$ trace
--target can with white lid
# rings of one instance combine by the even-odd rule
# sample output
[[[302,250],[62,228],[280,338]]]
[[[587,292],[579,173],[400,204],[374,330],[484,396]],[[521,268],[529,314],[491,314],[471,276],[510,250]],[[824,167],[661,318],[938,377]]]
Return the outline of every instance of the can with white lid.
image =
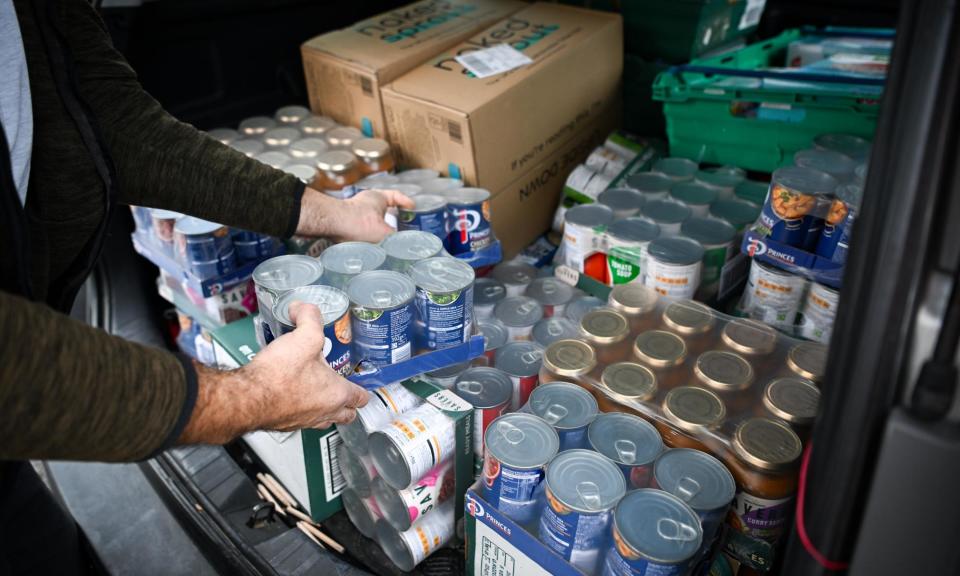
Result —
[[[402,183],[419,184],[426,181],[437,179],[440,175],[437,171],[429,169],[414,169],[401,172],[397,175]]]
[[[340,290],[329,286],[312,285],[294,288],[280,296],[274,306],[273,313],[277,323],[279,335],[295,330],[289,309],[292,302],[299,301],[317,306],[322,314],[324,325],[324,336],[323,357],[331,368],[342,376],[346,376],[352,372],[353,367],[351,350],[352,330],[349,312],[350,302],[346,294]]]
[[[202,279],[212,278],[229,274],[236,269],[237,263],[235,251],[228,227],[191,216],[185,216],[176,220],[174,227],[174,241],[176,257],[183,267]]]
[[[340,494],[342,503],[345,510],[350,521],[361,534],[369,538],[375,537],[376,533],[375,527],[377,522],[381,517],[380,511],[375,501],[372,497],[363,497],[354,490],[350,488],[346,488]]]
[[[505,413],[510,407],[513,395],[513,383],[510,376],[498,368],[482,367],[473,367],[460,374],[453,385],[452,391],[471,404],[474,408],[474,452],[478,460],[482,460],[484,451],[483,445],[484,433],[491,423]]]
[[[459,345],[469,339],[472,330],[473,316],[473,285],[475,273],[470,265],[459,259],[447,257],[435,257],[414,263],[409,270],[409,275],[416,285],[415,301],[417,314],[416,321],[417,349],[437,350]]]
[[[368,438],[369,434],[385,426],[396,416],[415,408],[421,404],[422,400],[399,383],[395,383],[368,391],[368,403],[357,409],[356,418],[347,424],[338,424],[337,428],[342,439],[352,452],[359,455],[369,455],[369,449]]]
[[[700,287],[700,295],[703,300],[713,297],[718,291],[723,267],[735,251],[734,240],[736,232],[733,226],[723,220],[712,218],[693,217],[684,222],[681,228],[681,234],[700,243],[704,250],[702,272]]]
[[[250,158],[252,158],[263,151],[266,147],[262,140],[250,138],[244,138],[231,142],[228,146]]]
[[[325,116],[309,116],[302,119],[296,126],[306,135],[321,137],[327,131],[338,126],[335,120]]]
[[[386,259],[386,251],[379,246],[362,242],[342,242],[329,247],[320,255],[320,261],[323,266],[323,279],[326,284],[345,290],[350,280],[361,273],[376,270],[382,267]]]
[[[617,221],[610,225],[606,232],[607,254],[607,275],[611,285],[624,284],[632,282],[642,282],[649,243],[660,236],[660,226],[648,218],[634,217]]]
[[[560,451],[587,447],[587,428],[596,419],[598,412],[597,402],[592,394],[577,385],[564,382],[551,382],[533,390],[524,409],[542,418],[556,429],[560,442]]]
[[[268,150],[254,155],[253,158],[266,165],[276,169],[281,169],[292,162],[292,157],[285,152],[278,150]]]
[[[709,213],[711,217],[718,218],[725,221],[733,226],[735,230],[739,233],[743,232],[746,227],[754,223],[760,213],[760,208],[756,205],[750,202],[736,198],[717,200],[711,205]]]
[[[554,316],[540,320],[533,328],[532,335],[533,341],[545,348],[557,340],[576,338],[580,335],[577,326],[570,319],[560,316]]]
[[[536,493],[544,477],[546,465],[556,456],[559,448],[559,439],[555,430],[539,417],[525,413],[511,413],[500,417],[488,426],[484,439],[485,451],[482,484],[485,500],[506,516],[521,524],[528,525],[536,519],[538,505]]]
[[[289,147],[289,152],[291,156],[299,161],[307,161],[312,163],[322,154],[328,151],[329,147],[324,139],[316,137],[302,138],[291,143]]]
[[[603,259],[604,241],[604,232],[614,219],[613,210],[608,206],[601,204],[585,204],[572,207],[566,212],[562,244],[564,264],[580,272],[589,272],[593,270],[592,259]]]
[[[793,327],[797,314],[800,310],[803,295],[808,281],[804,277],[790,273],[757,261],[752,260],[746,288],[743,293],[741,309],[748,316],[780,329],[789,329]]]
[[[274,119],[264,116],[254,116],[241,121],[239,125],[239,132],[247,137],[253,136],[258,137],[262,135],[269,130],[276,127],[277,123]]]
[[[342,150],[348,151],[352,154],[352,147],[354,142],[364,137],[361,131],[356,128],[348,126],[339,126],[325,130],[324,136],[331,149]]]
[[[616,412],[607,412],[599,415],[594,422],[590,424],[587,435],[588,447],[603,455],[618,466],[624,476],[627,489],[648,488],[653,471],[654,462],[664,449],[663,441],[655,427],[641,417],[631,414]]]
[[[446,248],[453,255],[477,252],[491,245],[495,240],[490,221],[491,216],[490,205],[491,192],[482,188],[459,188],[443,193],[447,200],[447,225]]]
[[[298,124],[303,120],[311,115],[310,110],[304,106],[296,105],[289,105],[278,108],[273,116],[275,120],[282,124],[289,125],[294,125]]]
[[[422,376],[423,380],[436,386],[446,389],[452,388],[457,378],[465,371],[470,368],[470,361],[459,363],[436,370],[424,373]]]
[[[677,497],[664,491],[649,488],[634,491],[625,496],[616,507],[613,517],[613,544],[607,553],[602,572],[603,576],[630,576],[640,574],[663,576],[681,576],[686,574],[703,542],[703,535],[698,516],[690,507]],[[644,522],[638,522],[637,518],[643,518]]]
[[[495,357],[495,367],[509,375],[513,383],[513,392],[511,404],[511,409],[516,410],[526,403],[531,392],[537,387],[539,380],[539,373],[543,358],[543,349],[534,342],[511,342],[497,350]]]
[[[688,206],[680,202],[670,199],[648,201],[641,210],[641,214],[658,225],[660,232],[660,237],[669,237],[679,235],[681,226],[684,221],[692,216],[692,209]]]
[[[432,469],[451,460],[455,447],[455,430],[454,421],[439,409],[428,403],[423,403],[418,407],[397,416],[386,426],[370,434],[369,441],[369,452],[380,476],[388,485],[397,490],[401,490],[409,488]]]
[[[427,194],[413,195],[414,208],[398,208],[398,230],[402,231],[409,230],[418,230],[432,234],[441,240],[446,238],[447,232],[447,200],[443,196]]]
[[[497,350],[507,344],[509,340],[509,330],[504,324],[495,318],[489,318],[476,320],[478,330],[484,339],[484,357],[486,366],[493,366],[495,362],[495,355]]]
[[[562,316],[567,304],[574,296],[574,289],[570,285],[555,278],[549,276],[534,279],[527,287],[525,296],[533,298],[541,304],[545,317]]]
[[[261,334],[263,345],[269,344],[279,333],[279,327],[273,314],[273,309],[280,297],[287,292],[298,287],[319,284],[324,269],[319,261],[311,257],[300,255],[282,255],[264,261],[255,268],[252,273],[261,321]]]
[[[705,249],[696,241],[686,237],[677,237],[662,237],[650,242],[648,249],[647,270],[644,276],[644,284],[663,296],[681,299],[692,299],[700,287]]]
[[[410,572],[421,562],[438,549],[444,546],[453,539],[455,532],[455,508],[452,499],[437,508],[435,512],[422,517],[406,531],[398,532],[386,521],[377,522],[376,539],[382,549],[395,565],[403,572]]]
[[[563,452],[550,462],[545,479],[545,490],[546,502],[539,523],[539,539],[549,548],[580,570],[590,574],[595,572],[607,540],[614,508],[626,492],[625,480],[620,470],[603,455],[589,450],[577,449]]]
[[[652,166],[651,171],[657,173],[662,174],[675,182],[684,182],[693,180],[694,176],[698,169],[698,164],[690,159],[678,157],[666,157],[658,160]]]
[[[346,288],[351,304],[351,322],[354,340],[355,363],[362,361],[370,363],[373,367],[380,367],[408,359],[412,353],[413,322],[415,314],[414,298],[416,289],[412,280],[406,275],[391,271],[362,272],[351,280]]]
[[[812,281],[802,308],[802,320],[800,324],[801,335],[805,338],[825,344],[829,343],[832,330],[839,303],[839,291]]]
[[[506,289],[508,297],[514,297],[523,295],[527,287],[538,275],[538,271],[535,267],[516,261],[506,261],[496,265],[492,271],[491,276],[496,280],[502,283]]]
[[[282,171],[297,178],[306,185],[310,185],[315,179],[317,174],[317,170],[313,165],[300,163],[296,163],[292,164],[288,164],[282,168]]]
[[[385,268],[400,272],[407,272],[414,263],[425,259],[443,255],[443,242],[432,233],[415,230],[405,230],[387,236],[379,245],[386,251]]]
[[[531,340],[533,326],[544,317],[543,307],[535,299],[525,296],[505,298],[494,306],[494,317],[502,322],[508,329],[511,341]]]
[[[268,149],[285,150],[294,142],[302,138],[302,133],[296,128],[283,126],[271,129],[265,132],[262,137],[264,142]]]
[[[380,478],[374,479],[372,483],[373,496],[384,519],[396,530],[402,532],[410,529],[413,524],[448,500],[454,493],[454,477],[452,461],[434,468],[421,478],[410,489],[398,490],[392,488]]]
[[[491,318],[493,314],[494,306],[507,296],[507,291],[502,282],[490,277],[475,278],[474,287],[474,302],[473,306],[475,318],[479,320]]]
[[[628,177],[627,182],[627,186],[642,193],[647,201],[654,200],[661,200],[666,199],[673,184],[672,180],[663,174],[651,172],[639,172]]]
[[[602,192],[598,195],[597,202],[605,205],[609,207],[613,210],[615,220],[619,220],[630,217],[636,216],[639,212],[645,201],[643,194],[630,188],[611,188]]]
[[[377,470],[368,455],[355,454],[346,443],[341,443],[337,450],[337,458],[346,487],[362,498],[369,498],[372,494],[372,483],[378,476]]]
[[[716,189],[706,185],[695,182],[685,182],[676,184],[671,188],[670,197],[675,201],[680,202],[690,208],[692,217],[705,217],[708,213],[711,204],[718,199],[718,193]]]
[[[392,174],[382,173],[377,173],[365,177],[354,185],[357,191],[375,189],[387,189],[396,190],[410,197],[417,195],[421,192],[420,187],[414,184],[402,184],[398,176]]]
[[[423,193],[443,195],[447,193],[460,188],[464,185],[462,179],[443,177],[437,177],[429,180],[423,180],[415,182],[423,188]]]

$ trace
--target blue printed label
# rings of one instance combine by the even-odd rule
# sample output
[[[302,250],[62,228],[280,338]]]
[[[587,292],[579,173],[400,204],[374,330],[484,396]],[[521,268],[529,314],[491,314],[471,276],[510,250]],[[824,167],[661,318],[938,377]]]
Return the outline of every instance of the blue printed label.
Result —
[[[823,229],[816,247],[816,254],[837,263],[845,263],[850,239],[855,218],[855,213],[848,208],[846,204],[839,200],[835,200],[830,213],[825,221]]]
[[[447,250],[454,255],[477,251],[490,245],[493,241],[493,235],[490,221],[489,200],[478,204],[449,208],[448,219],[449,230],[446,237]]]
[[[593,514],[582,513],[572,510],[556,499],[548,487],[545,491],[547,503],[540,518],[539,531],[540,540],[549,548],[579,568],[589,573],[594,572],[601,551],[604,547],[612,517],[611,511],[607,510]]]
[[[687,573],[688,561],[677,564],[664,564],[648,560],[631,550],[620,538],[615,528],[613,532],[614,544],[609,548],[604,562],[602,576],[678,576]]]
[[[351,349],[352,331],[350,315],[345,313],[337,321],[324,325],[324,336],[323,357],[331,368],[339,374],[346,377],[351,369]],[[274,338],[272,331],[267,322],[262,322],[262,328],[265,341],[268,345]],[[278,322],[280,335],[288,333],[294,330],[294,326]]]
[[[582,448],[587,448],[587,426],[573,429],[557,429],[560,440],[560,451]]]
[[[795,192],[774,183],[768,194],[760,215],[760,226],[757,232],[774,240],[793,246],[802,248],[815,245],[819,231],[821,219],[809,215],[816,205],[816,200],[814,196]]]
[[[434,293],[418,288],[416,292],[416,304],[419,321],[419,348],[437,350],[451,347],[464,343],[469,337],[472,321],[473,288],[471,284],[466,289],[449,293]]]
[[[351,310],[353,338],[353,351],[356,360],[366,362],[375,367],[381,367],[408,359],[411,355],[411,335],[414,310],[413,302],[391,310],[381,310],[356,307]]]
[[[502,463],[488,453],[485,460],[483,475],[483,481],[485,492],[484,498],[506,516],[521,524],[528,524],[535,519],[537,511],[537,503],[536,492],[544,477],[544,468],[526,469],[515,469]]]
[[[398,221],[398,230],[402,231],[409,230],[417,230],[433,234],[442,240],[446,238],[446,211],[442,208],[435,211],[418,213],[410,211],[400,211]]]

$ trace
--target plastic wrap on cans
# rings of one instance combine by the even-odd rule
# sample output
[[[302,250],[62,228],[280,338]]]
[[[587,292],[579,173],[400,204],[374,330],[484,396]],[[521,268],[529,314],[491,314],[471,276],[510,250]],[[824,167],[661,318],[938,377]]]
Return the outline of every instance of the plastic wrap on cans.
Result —
[[[297,128],[282,126],[268,130],[261,136],[268,149],[287,150],[290,145],[302,137],[301,133]]]
[[[357,455],[369,455],[369,447],[368,438],[369,434],[385,426],[396,416],[412,410],[421,404],[422,400],[399,383],[394,383],[374,390],[368,391],[369,397],[366,405],[357,409],[356,418],[351,422],[337,426],[341,437],[346,445]]]
[[[591,199],[596,199],[602,191],[606,190],[612,182],[615,176],[604,172],[595,170],[588,166],[582,164],[575,167],[568,176],[565,182],[565,187]]]
[[[347,285],[351,279],[363,272],[376,270],[384,264],[386,257],[386,253],[384,249],[378,246],[362,242],[345,242],[330,246],[321,254],[320,258],[324,271],[323,279],[325,283],[342,290],[346,290]]]
[[[825,344],[829,342],[839,302],[839,294],[836,290],[817,283],[811,283],[802,308],[802,320],[800,324],[801,335],[805,338]]]
[[[526,410],[540,417],[553,426],[557,432],[560,440],[560,451],[587,447],[587,427],[597,418],[598,408],[595,397],[581,387],[574,384],[562,382],[551,382],[533,390],[525,407]]]
[[[718,193],[715,188],[694,182],[686,182],[676,184],[671,188],[670,195],[672,199],[685,205],[690,208],[692,217],[705,217],[709,212],[710,205],[718,199]]]
[[[733,319],[725,325],[721,333],[721,340],[726,346],[739,353],[751,356],[763,356],[771,353],[775,349],[778,338],[778,332],[764,323],[748,319]]]
[[[857,163],[851,158],[839,152],[824,149],[815,148],[797,151],[794,155],[794,165],[801,167],[810,168],[831,175],[840,183],[850,182],[854,177],[854,173]]]
[[[296,177],[302,182],[307,185],[311,184],[316,177],[317,173],[317,169],[313,165],[298,163],[290,164],[283,167],[281,171]]]
[[[745,171],[735,166],[721,166],[700,170],[694,175],[695,182],[708,186],[717,190],[719,199],[727,199],[733,197],[736,187],[742,183],[746,178]]]
[[[232,240],[238,261],[243,263],[261,260],[276,253],[277,249],[277,241],[272,237],[254,232],[235,229],[232,232]]]
[[[474,452],[478,459],[483,459],[483,441],[485,431],[494,420],[504,414],[510,407],[513,395],[513,383],[509,375],[496,368],[484,367],[476,367],[463,372],[457,379],[453,387],[453,392],[471,404],[474,408]]]
[[[446,239],[446,248],[453,255],[476,252],[491,245],[494,240],[493,232],[490,221],[490,191],[480,188],[460,188],[449,191],[445,195],[447,200],[448,232]]]
[[[657,173],[662,174],[669,178],[675,182],[684,182],[693,180],[698,168],[698,164],[691,160],[685,158],[675,157],[666,157],[658,160],[653,164],[651,171]]]
[[[814,342],[802,342],[795,345],[788,351],[786,363],[791,372],[801,377],[817,382],[822,381],[826,366],[828,355],[828,347],[822,344]]]
[[[207,135],[225,145],[229,145],[242,138],[241,134],[236,130],[229,128],[216,128],[207,132]]]
[[[646,201],[666,199],[673,184],[673,180],[662,174],[650,172],[640,172],[627,177],[627,186],[642,193]]]
[[[681,234],[700,243],[704,250],[702,272],[700,284],[700,296],[704,299],[713,297],[718,290],[723,267],[735,250],[734,241],[737,231],[728,223],[720,219],[693,217],[684,222],[681,228]]]
[[[562,380],[571,379],[576,381],[590,373],[597,366],[597,358],[595,350],[587,343],[578,339],[568,339],[554,341],[543,353],[543,367],[546,371]]]
[[[761,211],[759,233],[776,241],[806,250],[812,250],[816,245],[820,230],[822,218],[817,215],[818,199],[825,195],[833,193],[837,186],[837,181],[831,176],[819,171],[807,168],[793,166],[778,169],[773,174],[769,192]]]
[[[532,340],[541,346],[545,348],[557,340],[576,338],[580,335],[577,325],[572,322],[569,318],[561,316],[554,316],[540,320],[534,327],[532,334]]]
[[[402,183],[416,184],[418,185],[423,182],[433,180],[438,178],[440,174],[436,171],[431,169],[415,169],[402,172],[397,175]]]
[[[648,201],[641,210],[641,214],[658,225],[660,232],[660,237],[670,237],[679,235],[681,226],[683,222],[692,216],[692,212],[691,208],[684,204],[671,199]]]
[[[869,158],[871,147],[870,142],[862,138],[848,134],[844,134],[829,133],[817,136],[814,140],[814,144],[815,148],[837,152],[849,157],[858,162],[864,162]]]
[[[338,150],[352,151],[353,142],[364,138],[362,132],[356,128],[348,126],[337,126],[324,132],[324,136],[331,149]]]
[[[410,357],[412,353],[412,340],[415,309],[414,301],[415,285],[409,277],[398,272],[388,271],[362,272],[348,283],[347,291],[351,304],[351,323],[353,331],[355,362],[366,362],[375,367],[397,363]]]
[[[432,234],[440,239],[445,239],[447,235],[447,200],[443,196],[426,194],[418,194],[413,197],[414,207],[410,209],[402,208],[398,210],[398,230],[402,231],[411,230],[418,230]]]
[[[600,383],[605,393],[621,404],[627,404],[651,401],[658,391],[658,384],[656,376],[650,368],[633,362],[626,361],[610,364],[604,368],[601,374]],[[646,487],[638,485],[634,487]]]
[[[573,322],[575,326],[579,326],[581,320],[584,314],[594,309],[605,306],[606,302],[594,296],[580,296],[573,299],[567,306],[564,312],[564,316]]]
[[[454,421],[433,405],[425,403],[412,410],[396,416],[387,426],[371,434],[369,440],[369,451],[381,478],[394,489],[401,490],[408,488],[433,468],[450,460],[455,448]]]
[[[637,215],[646,200],[643,194],[630,188],[611,188],[600,193],[597,199],[598,203],[603,204],[609,207],[613,210],[615,220],[619,220]]]
[[[408,530],[403,532],[397,532],[389,523],[382,521],[377,524],[377,540],[383,550],[395,565],[405,572],[411,571],[421,562],[438,549],[444,546],[453,538],[455,530],[454,522],[455,516],[453,499],[438,507],[434,513],[425,515]]]
[[[624,477],[628,490],[649,487],[655,461],[664,449],[663,443],[659,433],[653,425],[641,418],[631,414],[615,412],[601,413],[588,428],[588,447],[603,455],[618,466]]]
[[[310,110],[304,106],[296,105],[289,105],[278,108],[274,115],[274,119],[280,123],[286,125],[297,125],[303,120],[311,115]]]
[[[648,269],[644,275],[644,284],[664,296],[681,299],[692,299],[699,288],[702,276],[704,249],[698,242],[689,238],[679,237],[662,237],[650,242],[646,261]]]
[[[535,299],[525,296],[505,298],[494,306],[494,317],[507,327],[511,341],[531,340],[533,326],[544,317],[543,307]]]
[[[649,286],[633,283],[613,287],[608,297],[608,305],[628,317],[635,317],[646,313],[654,309],[659,298],[659,293]]]
[[[583,164],[589,168],[597,172],[603,172],[611,176],[615,177],[621,173],[626,167],[630,159],[625,157],[605,146],[599,146],[592,151]]]
[[[299,161],[309,162],[312,165],[319,156],[329,150],[329,146],[324,139],[316,137],[302,138],[292,143],[289,148],[289,152],[291,156]]]
[[[493,278],[484,277],[475,279],[474,288],[474,301],[473,308],[475,318],[479,320],[491,318],[495,304],[507,297],[507,291],[503,283]]]
[[[150,210],[150,214],[154,239],[164,245],[168,245],[172,246],[174,239],[174,228],[178,220],[184,217],[182,213],[154,208]]]
[[[511,342],[497,350],[496,355],[495,367],[508,374],[513,382],[513,392],[511,404],[511,409],[516,410],[526,403],[530,394],[539,383],[539,372],[543,357],[543,349],[538,345],[532,342]]]
[[[305,135],[321,136],[327,131],[337,126],[337,123],[331,118],[324,116],[309,116],[302,119],[297,126]]]
[[[262,339],[263,344],[269,344],[279,333],[279,327],[273,315],[273,309],[280,296],[295,288],[319,283],[323,270],[321,263],[313,258],[301,255],[282,255],[265,261],[257,266],[252,273],[259,310],[262,321],[260,334],[258,340]]]
[[[813,382],[799,377],[782,377],[771,381],[764,390],[763,405],[770,414],[788,423],[796,430],[809,429],[817,415],[820,398],[820,391]]]
[[[755,222],[760,213],[760,207],[750,202],[736,198],[719,200],[711,205],[709,213],[711,217],[723,220],[730,224],[738,233],[742,233],[745,228]]]
[[[260,136],[269,130],[277,126],[277,122],[271,118],[264,116],[254,116],[241,121],[239,125],[239,132],[245,136]]]
[[[472,331],[473,315],[473,285],[475,273],[471,266],[459,259],[447,257],[435,257],[414,263],[409,270],[409,275],[416,285],[415,303],[417,312],[416,333],[419,341],[417,347],[421,349],[434,350],[444,349],[461,344],[469,338]]]
[[[488,366],[494,365],[496,351],[503,346],[509,341],[509,329],[501,322],[495,318],[477,320],[477,329],[484,339],[484,357]]]
[[[470,367],[470,362],[468,361],[425,373],[422,376],[423,380],[442,388],[447,389],[451,389],[459,376]]]
[[[585,273],[596,278],[602,279],[606,265],[603,260],[604,240],[603,234],[607,226],[613,222],[614,215],[610,207],[600,204],[586,204],[571,208],[567,211],[563,234],[562,246],[564,255],[564,264],[580,272]]]
[[[383,518],[396,530],[402,532],[411,528],[414,523],[449,499],[454,493],[455,482],[452,463],[448,462],[433,469],[416,482],[412,487],[404,490],[395,490],[378,477],[373,483],[373,494]]]
[[[607,553],[603,566],[602,576],[630,576],[638,574],[655,574],[659,576],[681,576],[686,574],[701,545],[703,537],[699,519],[694,511],[676,496],[657,489],[640,489],[629,493],[618,504],[614,513],[613,528],[613,544]],[[644,518],[644,522],[637,522],[636,518]]]
[[[268,150],[254,155],[253,158],[266,165],[279,170],[292,162],[292,157],[288,154],[279,150]]]
[[[606,232],[607,252],[607,276],[611,285],[624,284],[632,282],[642,282],[649,243],[660,236],[660,227],[654,222],[646,218],[634,217],[615,222],[609,226]]]
[[[503,284],[506,290],[508,297],[514,297],[523,295],[527,287],[538,275],[538,270],[534,267],[530,265],[515,261],[507,261],[496,265],[491,274],[493,278]]]
[[[392,234],[384,239],[380,245],[386,252],[385,268],[400,272],[407,272],[414,263],[429,258],[440,256],[443,252],[443,242],[431,233],[414,230],[408,230]]]
[[[346,444],[342,442],[337,451],[337,456],[346,486],[362,498],[369,498],[372,494],[372,483],[378,476],[376,469],[368,455],[360,455],[353,453]]]
[[[749,317],[781,329],[788,329],[792,327],[799,311],[807,282],[805,278],[781,270],[754,260],[751,264],[747,285],[742,297],[741,309]]]
[[[615,465],[599,453],[587,450],[578,449],[563,452],[550,462],[545,479],[545,492],[546,502],[539,523],[539,538],[547,547],[584,572],[593,575],[603,554],[615,506],[625,494],[626,488],[623,475]]]
[[[428,194],[435,194],[444,195],[463,186],[463,182],[461,179],[444,177],[437,177],[430,180],[416,182],[422,189],[423,193]]]
[[[149,233],[153,224],[151,216],[151,209],[146,207],[131,205],[130,208],[134,220],[136,232]]]
[[[863,188],[861,184],[848,184],[837,189],[836,196],[831,203],[830,209],[825,219],[823,228],[816,246],[816,254],[833,262],[844,264],[846,260],[853,228],[863,193]]]
[[[176,220],[174,228],[175,253],[180,263],[198,277],[204,279],[231,274],[236,268],[237,264],[235,250],[230,235],[229,229],[225,226],[190,216],[186,216]]]
[[[559,439],[555,430],[539,417],[524,413],[510,413],[499,418],[488,426],[484,439],[485,451],[482,484],[485,499],[506,516],[522,524],[530,524],[537,518],[538,508],[536,493],[544,477],[546,464],[554,458],[559,448]]]
[[[525,296],[533,298],[539,302],[543,309],[544,317],[562,316],[566,305],[574,297],[574,289],[568,284],[552,276],[535,278],[527,287]]]
[[[382,517],[379,511],[377,504],[373,498],[369,497],[363,497],[350,488],[347,488],[340,493],[343,506],[350,521],[362,535],[368,538],[373,538],[377,535],[375,527],[378,520]]]
[[[350,303],[346,294],[340,290],[329,286],[302,286],[288,291],[279,297],[272,312],[281,335],[296,329],[290,315],[290,305],[296,300],[317,306],[322,314],[324,325],[324,337],[323,356],[328,365],[341,376],[348,376],[353,370],[351,347],[352,337],[352,326],[349,312]]]
[[[242,153],[247,157],[251,158],[264,151],[265,145],[262,140],[249,138],[245,138],[232,142],[229,146],[235,150]]]

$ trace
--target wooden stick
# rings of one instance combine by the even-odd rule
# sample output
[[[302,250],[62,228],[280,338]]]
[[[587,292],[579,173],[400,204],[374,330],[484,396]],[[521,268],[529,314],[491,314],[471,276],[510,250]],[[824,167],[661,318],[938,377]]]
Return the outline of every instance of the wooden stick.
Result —
[[[320,539],[325,544],[336,551],[341,554],[345,553],[345,548],[327,535],[311,524],[304,523],[304,526],[313,533],[313,535]]]
[[[298,507],[297,502],[283,487],[273,476],[267,473],[258,473],[257,478],[266,485],[277,498],[279,500],[287,507]]]
[[[284,510],[274,498],[266,487],[261,484],[257,484],[257,490],[258,494],[266,501],[272,504],[276,512],[285,517],[288,516]]]
[[[287,507],[286,511],[291,515],[296,518],[309,524],[316,525],[316,523],[306,514],[292,507]]]
[[[320,541],[305,527],[308,525],[301,521],[297,523],[297,528],[302,532],[312,541],[318,546],[322,549],[326,549]]]

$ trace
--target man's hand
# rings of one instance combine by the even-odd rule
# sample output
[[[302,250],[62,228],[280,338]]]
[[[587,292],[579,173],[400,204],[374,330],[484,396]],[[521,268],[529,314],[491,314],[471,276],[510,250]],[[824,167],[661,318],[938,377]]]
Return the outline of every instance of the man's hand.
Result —
[[[329,237],[337,241],[356,240],[376,243],[395,230],[384,222],[384,215],[389,207],[413,208],[414,204],[412,199],[394,190],[365,190],[346,200],[339,200],[308,187],[304,193],[301,205],[301,212],[297,230],[297,235]]]
[[[323,319],[317,307],[302,303],[292,303],[290,310],[291,318],[296,326],[295,330],[278,338],[260,352],[247,366],[232,372],[198,368],[199,386],[196,407],[178,443],[225,443],[244,433],[255,430],[273,430],[290,431],[305,428],[325,428],[334,423],[347,423],[355,418],[357,408],[366,404],[369,396],[365,390],[340,376],[329,367],[323,357]]]

